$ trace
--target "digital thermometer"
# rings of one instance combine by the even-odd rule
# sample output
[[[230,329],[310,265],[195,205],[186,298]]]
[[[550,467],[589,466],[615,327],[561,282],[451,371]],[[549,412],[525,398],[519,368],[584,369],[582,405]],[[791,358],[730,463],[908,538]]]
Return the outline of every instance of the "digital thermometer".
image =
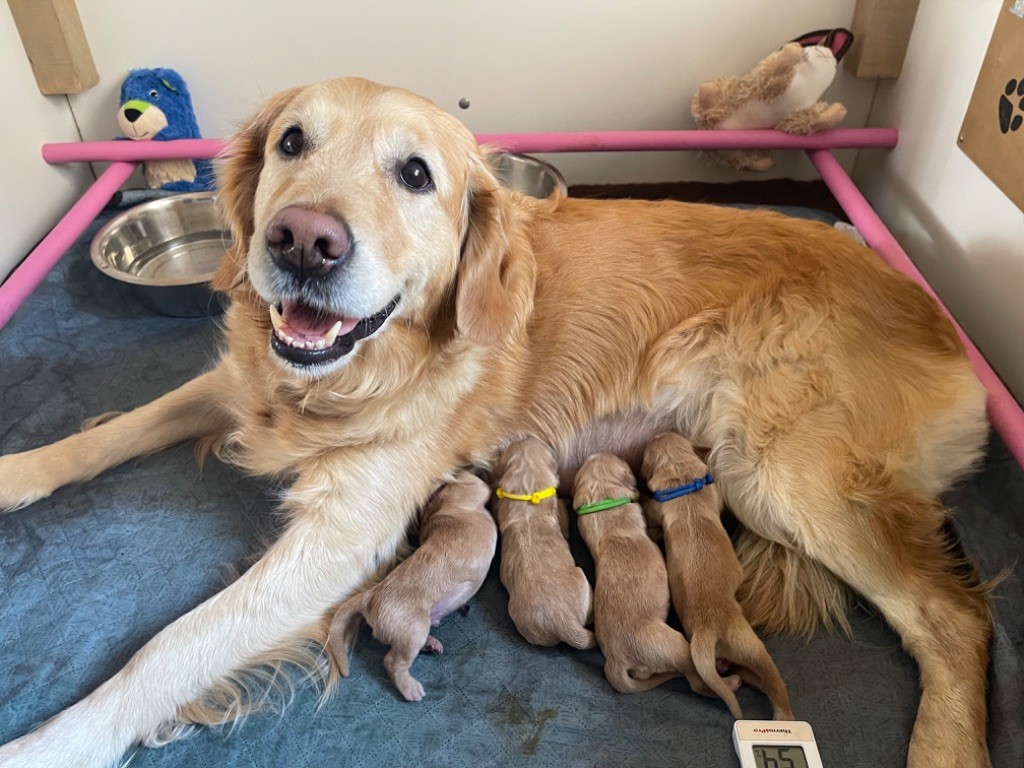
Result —
[[[733,741],[742,768],[823,768],[811,726],[804,721],[763,721],[742,720],[734,722]]]

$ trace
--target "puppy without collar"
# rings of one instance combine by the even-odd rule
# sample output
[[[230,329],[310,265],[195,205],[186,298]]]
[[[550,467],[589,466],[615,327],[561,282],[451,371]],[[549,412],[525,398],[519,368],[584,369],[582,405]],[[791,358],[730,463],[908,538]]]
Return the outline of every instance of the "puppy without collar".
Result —
[[[424,695],[424,688],[408,671],[421,649],[435,654],[443,652],[443,645],[428,632],[451,612],[465,605],[479,589],[486,576],[495,553],[497,536],[495,524],[485,506],[489,495],[489,486],[473,475],[463,470],[431,500],[422,514],[420,525],[420,546],[377,585],[347,600],[337,609],[331,624],[328,647],[343,676],[349,672],[348,650],[360,617],[365,618],[377,640],[391,647],[383,662],[389,676],[407,701],[420,701]]]
[[[689,645],[684,637],[665,623],[669,610],[669,590],[665,563],[659,550],[646,534],[634,476],[624,461],[608,454],[595,454],[585,461],[575,477],[574,503],[578,511],[605,500],[628,499],[628,503],[579,516],[579,530],[594,559],[597,573],[594,604],[596,638],[606,658],[605,673],[611,685],[620,692],[637,692],[651,689],[674,677],[686,676],[694,690],[703,693],[711,692],[693,666]],[[738,676],[720,679],[717,688],[731,695],[741,682]]]
[[[551,646],[564,642],[581,650],[595,646],[595,635],[584,627],[592,621],[592,589],[582,569],[576,566],[568,545],[568,514],[563,502],[553,493],[534,502],[499,496],[494,508],[501,535],[501,579],[509,594],[509,613],[521,635],[534,645]],[[525,438],[505,449],[497,469],[500,479],[500,490],[516,496],[527,495],[555,487],[557,483],[557,464],[553,451],[536,438]]]
[[[743,578],[743,571],[720,519],[723,503],[716,486],[709,484],[695,491],[664,502],[649,500],[645,509],[649,524],[661,524],[666,550],[669,586],[675,609],[690,640],[692,661],[703,679],[713,688],[719,677],[716,668],[716,655],[736,664],[742,680],[764,691],[772,702],[775,720],[793,720],[793,715],[785,683],[763,643],[755,634],[736,599],[736,592]],[[645,451],[642,471],[652,492],[681,487],[707,475],[708,467],[698,457],[689,441],[676,433],[665,433],[652,440]],[[734,716],[741,720],[743,716],[735,695],[723,696]]]

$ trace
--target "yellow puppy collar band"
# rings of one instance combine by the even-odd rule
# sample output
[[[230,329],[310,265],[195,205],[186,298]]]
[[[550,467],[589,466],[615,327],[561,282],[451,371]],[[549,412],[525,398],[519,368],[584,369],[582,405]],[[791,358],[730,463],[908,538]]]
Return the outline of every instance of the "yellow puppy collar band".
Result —
[[[556,495],[556,488],[552,486],[545,489],[529,494],[515,494],[509,493],[499,487],[496,492],[498,499],[508,499],[529,502],[537,506],[543,500]]]

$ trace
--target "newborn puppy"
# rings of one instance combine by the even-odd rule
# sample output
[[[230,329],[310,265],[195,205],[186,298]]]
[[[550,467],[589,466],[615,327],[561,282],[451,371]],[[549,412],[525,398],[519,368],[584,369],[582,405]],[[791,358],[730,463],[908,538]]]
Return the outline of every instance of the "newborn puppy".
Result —
[[[495,552],[497,533],[494,521],[485,506],[490,494],[488,485],[468,472],[460,472],[453,481],[442,488],[423,511],[420,523],[420,546],[377,585],[343,602],[334,615],[327,646],[343,676],[349,672],[348,650],[361,616],[366,619],[376,639],[391,647],[384,659],[384,665],[391,679],[407,701],[420,701],[424,695],[424,687],[408,672],[420,650],[441,654],[444,646],[428,632],[451,612],[465,605],[478,590],[486,576]]]
[[[767,693],[773,707],[775,720],[793,720],[786,686],[767,650],[744,616],[735,595],[743,577],[743,572],[720,518],[723,504],[716,486],[702,481],[708,474],[708,467],[698,458],[689,442],[678,434],[666,433],[653,439],[645,451],[642,471],[652,493],[676,490],[681,496],[662,502],[652,499],[648,504],[648,520],[655,523],[660,518],[666,550],[670,590],[675,609],[690,640],[692,659],[702,678],[710,685],[717,678],[716,655],[737,665],[740,678]],[[734,697],[726,700],[733,715],[740,720],[743,714]]]
[[[580,531],[595,561],[596,579],[594,608],[596,638],[606,658],[605,674],[612,686],[620,692],[637,692],[651,689],[672,678],[685,675],[696,692],[707,693],[709,687],[721,696],[734,698],[733,691],[741,684],[737,675],[726,679],[715,676],[705,685],[691,662],[689,645],[684,637],[665,623],[669,610],[669,591],[665,564],[659,549],[647,536],[640,506],[634,502],[638,496],[634,477],[625,461],[607,454],[596,454],[586,459],[575,478],[574,496]]]
[[[557,466],[554,454],[544,443],[534,438],[525,438],[506,449],[497,467],[500,478],[495,513],[501,535],[501,580],[509,594],[509,613],[520,634],[532,644],[551,647],[562,641],[580,650],[595,646],[595,635],[584,627],[592,621],[592,591],[584,573],[575,563],[568,547],[568,515],[565,506],[556,496]],[[533,499],[510,498],[533,495]]]

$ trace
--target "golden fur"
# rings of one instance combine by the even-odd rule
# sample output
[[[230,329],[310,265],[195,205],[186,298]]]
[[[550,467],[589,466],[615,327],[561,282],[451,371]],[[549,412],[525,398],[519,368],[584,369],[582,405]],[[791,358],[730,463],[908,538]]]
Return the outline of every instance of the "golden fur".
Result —
[[[534,645],[553,646],[563,642],[580,649],[595,647],[595,635],[584,627],[592,622],[592,589],[583,571],[575,564],[568,545],[569,527],[568,513],[561,499],[551,496],[535,505],[527,501],[499,497],[493,504],[501,535],[501,579],[509,593],[509,613],[521,635]],[[536,438],[526,438],[512,444],[504,451],[496,471],[500,488],[514,494],[525,495],[558,485],[557,462],[552,451]]]
[[[685,637],[666,623],[670,606],[668,577],[662,553],[646,533],[634,476],[623,460],[609,454],[595,454],[584,461],[574,480],[574,506],[578,509],[604,500],[628,498],[630,503],[609,509],[580,515],[578,521],[580,532],[595,562],[596,578],[594,605],[595,635],[606,660],[604,671],[609,682],[618,692],[629,693],[649,690],[675,677],[686,676],[693,690],[703,693],[715,692],[738,712],[734,692],[740,685],[740,677],[721,678],[716,673],[703,677],[693,663],[690,647]]]
[[[486,577],[496,549],[497,529],[485,505],[489,496],[489,488],[483,481],[467,472],[461,472],[456,478],[444,486],[430,502],[420,518],[420,546],[378,584],[342,603],[332,619],[328,648],[342,675],[349,674],[348,652],[361,618],[365,618],[377,640],[391,647],[383,662],[390,678],[407,701],[420,701],[425,694],[424,688],[408,671],[421,650],[436,654],[443,652],[442,642],[428,633],[449,613],[465,605],[479,589]]]
[[[691,645],[691,658],[703,680],[710,685],[719,678],[715,659],[722,658],[738,666],[741,678],[764,691],[772,702],[774,719],[794,720],[785,683],[764,645],[749,625],[736,598],[736,591],[743,579],[743,570],[736,557],[729,537],[721,524],[722,500],[715,485],[711,484],[693,493],[663,502],[650,499],[647,503],[662,527],[665,544],[669,586],[673,604]],[[643,473],[649,488],[653,491],[675,488],[705,477],[709,469],[697,456],[689,442],[677,433],[665,433],[652,440],[644,454]],[[736,698],[723,696],[734,716],[740,720],[743,716]]]
[[[16,508],[130,458],[191,438],[223,446],[223,455],[250,471],[289,479],[283,503],[291,523],[259,562],[219,594],[162,631],[102,688],[40,728],[0,749],[1,768],[56,764],[55,754],[80,766],[104,766],[185,713],[186,706],[260,660],[285,655],[305,638],[324,638],[334,607],[392,559],[419,504],[460,466],[488,466],[503,445],[530,434],[552,445],[560,459],[585,454],[577,439],[596,418],[672,430],[709,449],[708,461],[726,503],[751,536],[769,541],[794,562],[810,562],[814,580],[793,589],[827,591],[828,600],[759,591],[760,619],[778,628],[805,628],[842,605],[831,585],[839,579],[879,607],[921,667],[923,694],[907,761],[913,768],[987,765],[985,683],[991,627],[986,601],[957,571],[942,528],[947,515],[937,496],[975,465],[986,437],[984,397],[953,328],[922,289],[883,265],[873,253],[829,227],[771,213],[668,202],[533,200],[500,189],[468,129],[423,98],[361,80],[345,79],[294,89],[270,100],[232,141],[232,155],[220,167],[221,198],[237,241],[217,280],[233,287],[222,356],[215,369],[148,405],[46,447],[0,458],[0,508]],[[365,259],[343,309],[367,316],[400,291],[401,304],[385,325],[334,368],[318,376],[283,365],[269,349],[268,300],[254,288],[268,269],[263,239],[268,220],[288,203],[344,213]],[[394,183],[394,160],[416,151],[431,164],[436,189],[413,198]],[[285,128],[298,122],[308,129],[310,150],[303,158],[282,158],[275,145]],[[757,548],[747,547],[745,566],[771,590],[787,582],[764,577]]]

